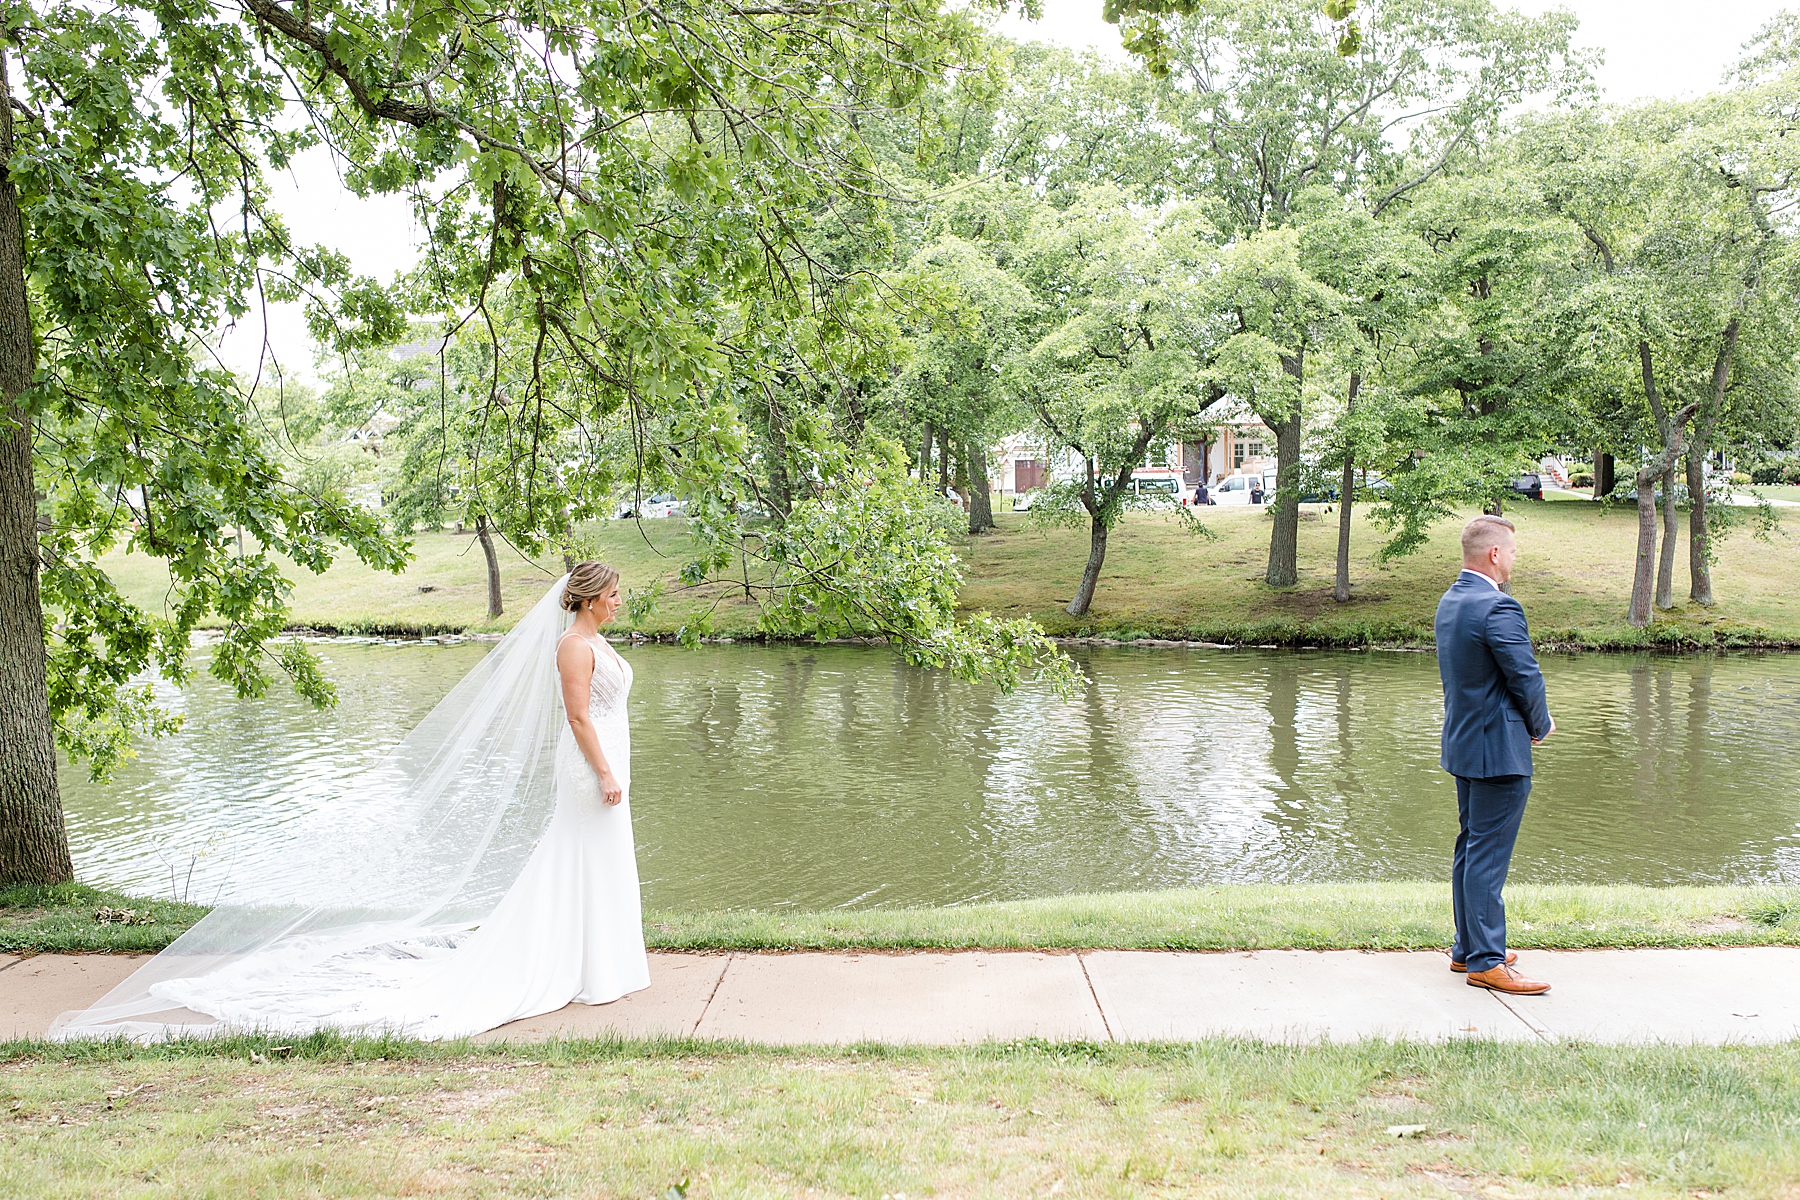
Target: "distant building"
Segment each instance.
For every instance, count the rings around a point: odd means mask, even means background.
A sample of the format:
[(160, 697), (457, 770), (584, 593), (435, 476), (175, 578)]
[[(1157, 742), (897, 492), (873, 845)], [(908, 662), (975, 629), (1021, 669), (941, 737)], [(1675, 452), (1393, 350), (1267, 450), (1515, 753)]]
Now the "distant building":
[[(1224, 413), (1224, 420), (1209, 430), (1210, 440), (1190, 438), (1150, 447), (1142, 467), (1145, 472), (1180, 471), (1185, 489), (1191, 492), (1204, 478), (1209, 484), (1238, 471), (1257, 473), (1275, 462), (1275, 440), (1267, 425), (1241, 406)], [(1054, 480), (1076, 478), (1083, 467), (1077, 454), (1048, 444), (1040, 432), (1030, 431), (1011, 435), (989, 450), (998, 467), (991, 475), (995, 489), (1004, 495), (1018, 495), (1040, 488)]]

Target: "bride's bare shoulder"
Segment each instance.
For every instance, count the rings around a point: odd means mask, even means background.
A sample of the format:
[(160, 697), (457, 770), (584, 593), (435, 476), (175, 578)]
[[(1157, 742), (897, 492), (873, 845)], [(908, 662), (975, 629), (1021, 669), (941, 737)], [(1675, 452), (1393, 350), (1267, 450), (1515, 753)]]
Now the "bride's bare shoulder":
[(557, 647), (556, 659), (559, 672), (564, 674), (586, 672), (591, 673), (597, 661), (597, 651), (586, 638), (572, 629), (560, 638)]

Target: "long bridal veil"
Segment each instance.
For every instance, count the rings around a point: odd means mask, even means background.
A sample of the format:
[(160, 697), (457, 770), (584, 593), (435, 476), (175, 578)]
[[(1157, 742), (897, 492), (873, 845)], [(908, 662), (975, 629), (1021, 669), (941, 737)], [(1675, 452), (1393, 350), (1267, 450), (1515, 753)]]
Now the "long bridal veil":
[[(309, 995), (316, 1012), (331, 1013), (333, 994), (361, 995), (404, 972), (405, 966), (441, 956), (487, 918), (520, 874), (554, 811), (554, 760), (561, 710), (554, 654), (569, 617), (561, 607), (566, 575), (379, 763), (352, 779), (308, 817), (284, 829), (280, 871), (232, 883), (218, 907), (90, 1008), (61, 1015), (50, 1032), (57, 1039), (125, 1036), (141, 1040), (254, 1028), (297, 1033), (295, 1020), (259, 1020), (258, 997), (268, 998), (271, 1011), (293, 1013), (295, 992)], [(201, 994), (233, 996), (232, 1012), (221, 1018), (184, 1008), (183, 998)]]

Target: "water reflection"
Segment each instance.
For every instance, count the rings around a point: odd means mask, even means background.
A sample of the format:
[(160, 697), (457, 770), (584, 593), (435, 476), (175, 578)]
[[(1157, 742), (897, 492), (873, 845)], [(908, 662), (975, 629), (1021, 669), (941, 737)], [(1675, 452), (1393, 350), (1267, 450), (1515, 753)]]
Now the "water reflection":
[[(1094, 650), (1080, 655), (1084, 686), (1071, 704), (1029, 688), (1009, 697), (908, 666), (885, 652), (840, 648), (725, 647), (698, 653), (648, 645), (634, 650), (634, 804), (647, 903), (665, 906), (904, 905), (1242, 881), (1442, 877), (1454, 832), (1454, 795), (1436, 764), (1440, 703), (1434, 658), (1422, 654)], [(1800, 881), (1800, 658), (1777, 656), (1674, 658), (1558, 657), (1544, 662), (1559, 731), (1543, 752), (1513, 878), (1542, 881)], [(109, 788), (65, 771), (66, 803), (79, 870), (89, 880), (206, 898), (224, 882), (277, 860), (288, 829), (394, 742), (487, 648), (332, 645), (323, 648), (344, 703), (323, 715), (288, 697), (241, 703), (208, 677), (169, 699), (189, 714), (186, 732), (153, 746)]]

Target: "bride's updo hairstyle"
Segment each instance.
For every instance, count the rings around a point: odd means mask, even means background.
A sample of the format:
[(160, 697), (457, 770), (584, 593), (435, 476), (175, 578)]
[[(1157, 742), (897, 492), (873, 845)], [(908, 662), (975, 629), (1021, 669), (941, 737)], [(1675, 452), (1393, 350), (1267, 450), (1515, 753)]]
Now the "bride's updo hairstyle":
[(577, 612), (589, 601), (596, 599), (607, 592), (619, 579), (619, 572), (606, 564), (594, 561), (585, 561), (576, 564), (570, 573), (562, 604), (567, 611)]

